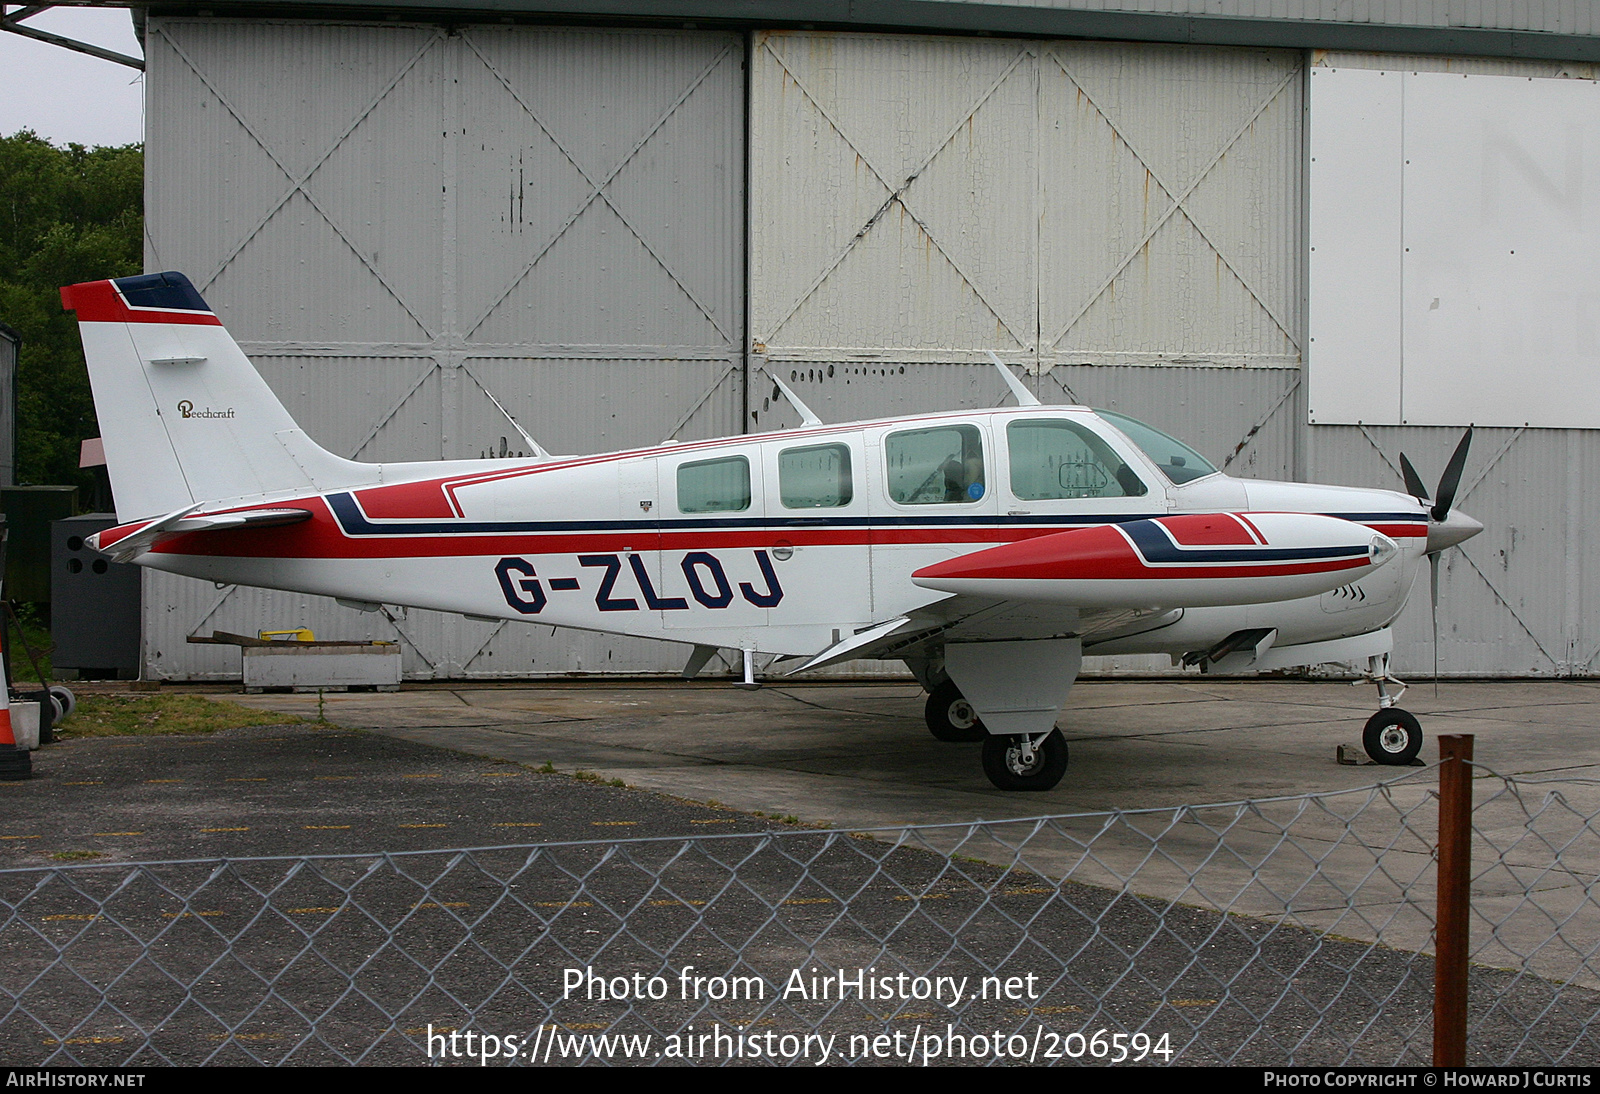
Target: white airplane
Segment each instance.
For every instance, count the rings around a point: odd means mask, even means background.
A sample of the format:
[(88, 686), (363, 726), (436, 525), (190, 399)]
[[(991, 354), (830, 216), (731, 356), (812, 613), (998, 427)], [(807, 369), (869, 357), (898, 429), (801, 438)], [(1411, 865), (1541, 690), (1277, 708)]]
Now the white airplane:
[(1401, 463), (1410, 493), (1229, 478), (1184, 444), (1125, 416), (1076, 406), (1044, 406), (995, 358), (1019, 406), (825, 426), (778, 380), (805, 422), (797, 429), (596, 455), (552, 457), (531, 440), (535, 458), (367, 464), (329, 454), (299, 428), (185, 276), (166, 272), (69, 286), (61, 294), (79, 320), (120, 523), (91, 542), (115, 558), (201, 579), (326, 595), (371, 611), (385, 603), (693, 644), (684, 676), (693, 677), (719, 649), (742, 650), (747, 685), (758, 653), (798, 660), (797, 672), (859, 657), (902, 660), (928, 692), (927, 725), (940, 740), (982, 740), (984, 772), (1002, 790), (1047, 790), (1061, 779), (1069, 756), (1055, 722), (1085, 655), (1163, 653), (1213, 671), (1267, 670), (1330, 663), (1358, 665), (1378, 687), (1380, 709), (1365, 726), (1364, 747), (1378, 763), (1407, 763), (1421, 751), (1422, 729), (1388, 691), (1392, 631), (1421, 563), (1483, 528), (1452, 506), (1471, 432), (1462, 438), (1431, 505), (1409, 460)]

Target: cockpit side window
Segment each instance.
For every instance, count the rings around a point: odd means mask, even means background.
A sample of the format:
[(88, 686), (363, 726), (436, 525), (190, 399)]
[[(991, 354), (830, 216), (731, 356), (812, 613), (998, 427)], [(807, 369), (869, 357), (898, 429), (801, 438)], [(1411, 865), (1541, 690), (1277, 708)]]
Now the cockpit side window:
[(986, 491), (981, 433), (976, 426), (962, 424), (893, 433), (885, 439), (885, 455), (889, 495), (893, 501), (906, 505), (953, 503), (971, 504), (982, 499)]
[(1096, 414), (1119, 430), (1142, 451), (1175, 486), (1217, 473), (1217, 469), (1196, 451), (1174, 438), (1141, 422), (1118, 413), (1096, 409)]
[(1007, 429), (1011, 491), (1020, 501), (1092, 498), (1143, 497), (1149, 492), (1147, 486), (1099, 435), (1081, 424), (1061, 419), (1011, 421)]

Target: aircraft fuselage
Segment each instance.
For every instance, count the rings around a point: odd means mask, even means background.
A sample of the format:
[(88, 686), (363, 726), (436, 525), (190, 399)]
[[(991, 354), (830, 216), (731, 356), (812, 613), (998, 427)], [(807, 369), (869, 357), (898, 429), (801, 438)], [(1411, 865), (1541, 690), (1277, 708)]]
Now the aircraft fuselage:
[[(1217, 473), (1176, 485), (1124, 435), (1084, 407), (1024, 407), (802, 429), (588, 457), (374, 465), (374, 484), (309, 496), (259, 495), (205, 506), (207, 514), (267, 505), (310, 510), (310, 519), (284, 527), (172, 536), (138, 559), (144, 565), (203, 579), (773, 654), (811, 654), (877, 621), (912, 614), (949, 596), (912, 583), (922, 567), (986, 548), (1089, 526), (1195, 513), (1270, 511), (1326, 514), (1359, 523), (1396, 541), (1401, 557), (1329, 593), (1262, 603), (1192, 607), (1157, 629), (1085, 645), (1090, 653), (1184, 653), (1254, 626), (1276, 628), (1278, 646), (1329, 640), (1383, 628), (1400, 613), (1426, 545), (1428, 518), (1415, 499), (1396, 492), (1237, 479)], [(1029, 437), (1066, 422), (1097, 437), (1138, 480), (1112, 486), (1092, 462), (1056, 463), (1055, 479), (1041, 479), (1041, 455)], [(1150, 608), (1162, 607), (1160, 591), (1152, 586)]]

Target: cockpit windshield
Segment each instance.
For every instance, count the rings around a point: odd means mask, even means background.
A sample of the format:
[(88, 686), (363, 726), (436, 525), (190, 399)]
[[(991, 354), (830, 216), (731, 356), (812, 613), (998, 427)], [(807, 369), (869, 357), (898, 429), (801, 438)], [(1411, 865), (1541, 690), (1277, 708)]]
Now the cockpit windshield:
[(1139, 421), (1118, 413), (1097, 409), (1096, 413), (1120, 431), (1135, 445), (1144, 452), (1165, 476), (1176, 486), (1216, 473), (1217, 469), (1190, 447), (1160, 431)]

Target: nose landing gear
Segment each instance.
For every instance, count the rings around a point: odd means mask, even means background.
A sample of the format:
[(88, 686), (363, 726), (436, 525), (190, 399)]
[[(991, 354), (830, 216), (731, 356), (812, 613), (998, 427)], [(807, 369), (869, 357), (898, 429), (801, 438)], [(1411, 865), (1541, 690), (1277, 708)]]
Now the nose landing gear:
[[(1396, 766), (1409, 764), (1417, 758), (1423, 747), (1424, 735), (1419, 722), (1414, 715), (1396, 705), (1408, 686), (1390, 674), (1388, 654), (1370, 658), (1366, 678), (1378, 688), (1380, 709), (1366, 722), (1363, 733), (1363, 748), (1376, 764)], [(1390, 682), (1399, 686), (1399, 692), (1391, 696), (1386, 688)]]

